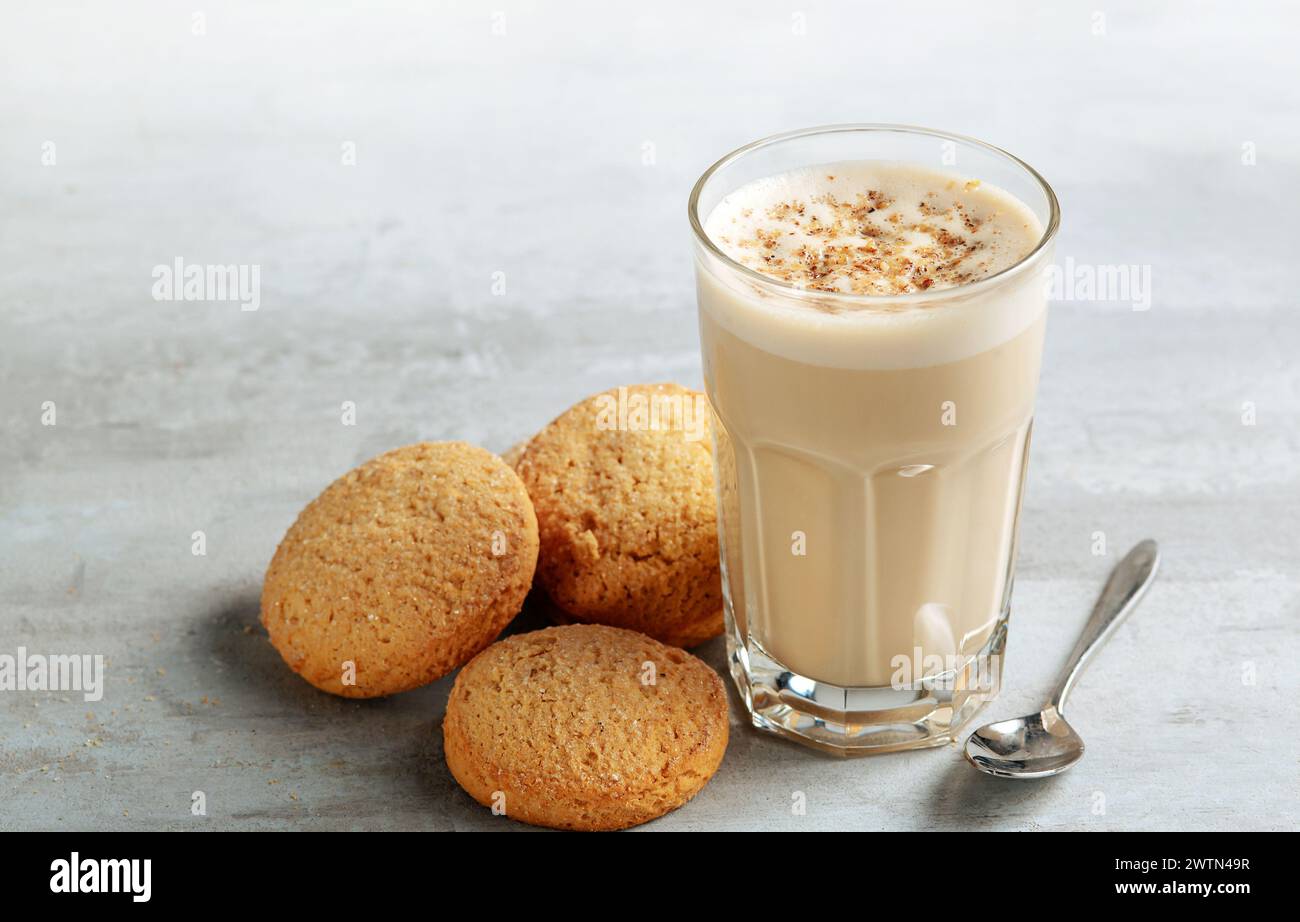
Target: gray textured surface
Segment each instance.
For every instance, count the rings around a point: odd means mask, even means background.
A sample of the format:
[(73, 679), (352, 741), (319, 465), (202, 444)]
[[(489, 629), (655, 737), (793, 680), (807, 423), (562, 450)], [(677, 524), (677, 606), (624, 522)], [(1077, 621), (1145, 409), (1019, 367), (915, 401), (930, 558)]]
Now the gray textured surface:
[[(197, 37), (187, 8), (159, 3), (131, 12), (101, 6), (10, 5), (0, 32), (0, 648), (107, 655), (106, 696), (0, 692), (0, 828), (519, 829), (470, 803), (444, 770), (437, 731), (449, 682), (381, 702), (351, 704), (315, 692), (283, 667), (255, 621), (260, 574), (296, 510), (341, 471), (381, 450), (421, 438), (462, 438), (502, 450), (587, 392), (631, 380), (700, 380), (684, 204), (691, 181), (719, 153), (773, 131), (842, 120), (905, 121), (976, 134), (1018, 152), (1054, 181), (1066, 213), (1058, 259), (1151, 266), (1153, 307), (1075, 301), (1053, 307), (1026, 506), (1005, 691), (988, 716), (1026, 712), (1044, 692), (1116, 554), (1147, 534), (1161, 539), (1166, 559), (1161, 582), (1078, 687), (1070, 715), (1091, 746), (1083, 765), (1052, 783), (1016, 786), (975, 777), (952, 749), (843, 762), (736, 728), (722, 771), (694, 802), (649, 829), (1296, 829), (1300, 751), (1290, 720), (1300, 689), (1300, 314), (1296, 314), (1293, 206), (1300, 197), (1292, 12), (1235, 4), (1114, 6), (1097, 36), (1092, 4), (1028, 4), (908, 14), (898, 5), (653, 3), (636, 15), (595, 4), (505, 4), (505, 35), (493, 35), (493, 14), (472, 4), (431, 13), (330, 4), (213, 4)], [(179, 256), (196, 263), (259, 263), (262, 308), (153, 301), (150, 270)], [(192, 791), (207, 793), (208, 817), (190, 816)], [(190, 554), (190, 533), (207, 532), (208, 556)], [(340, 425), (340, 403), (356, 402), (357, 425)], [(57, 426), (40, 425), (42, 402), (57, 403)], [(1109, 556), (1092, 555), (1093, 532), (1106, 533)], [(356, 143), (356, 166), (340, 165), (343, 142)], [(807, 793), (807, 815), (791, 815), (794, 791)]]

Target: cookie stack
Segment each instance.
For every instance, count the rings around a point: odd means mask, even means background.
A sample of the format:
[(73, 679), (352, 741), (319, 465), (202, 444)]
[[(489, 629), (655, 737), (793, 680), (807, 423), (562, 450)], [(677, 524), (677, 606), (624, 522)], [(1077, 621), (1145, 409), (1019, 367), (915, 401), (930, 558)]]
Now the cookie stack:
[[(380, 697), (428, 684), (461, 666), (444, 718), (444, 751), (453, 776), (470, 795), (496, 813), (534, 824), (571, 829), (617, 829), (645, 822), (683, 805), (702, 788), (721, 762), (728, 735), (726, 696), (717, 673), (682, 649), (722, 632), (721, 599), (707, 406), (701, 394), (673, 385), (642, 385), (606, 391), (572, 407), (529, 441), (512, 466), (484, 449), (458, 442), (416, 444), (385, 453), (341, 477), (304, 509), (281, 543), (266, 573), (261, 618), (285, 663), (319, 689), (347, 697)], [(492, 642), (521, 609), (531, 587), (559, 626)]]

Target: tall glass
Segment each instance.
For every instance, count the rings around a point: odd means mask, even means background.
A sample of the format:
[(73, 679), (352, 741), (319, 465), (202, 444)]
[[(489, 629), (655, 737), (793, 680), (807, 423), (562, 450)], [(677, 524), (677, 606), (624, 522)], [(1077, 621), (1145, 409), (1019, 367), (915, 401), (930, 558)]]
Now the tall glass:
[[(761, 140), (723, 157), (700, 178), (690, 198), (705, 383), (713, 412), (724, 596), (730, 669), (755, 725), (837, 753), (880, 751), (937, 745), (949, 739), (999, 689), (1017, 544), (1017, 529), (1046, 317), (1045, 273), (1060, 218), (1055, 194), (1039, 174), (1012, 155), (973, 139), (905, 126), (850, 125), (805, 130)], [(1031, 208), (1044, 231), (1031, 252), (1011, 268), (959, 287), (891, 297), (815, 292), (758, 273), (729, 258), (704, 232), (709, 213), (723, 197), (756, 179), (812, 166), (863, 160), (918, 164), (994, 184)]]

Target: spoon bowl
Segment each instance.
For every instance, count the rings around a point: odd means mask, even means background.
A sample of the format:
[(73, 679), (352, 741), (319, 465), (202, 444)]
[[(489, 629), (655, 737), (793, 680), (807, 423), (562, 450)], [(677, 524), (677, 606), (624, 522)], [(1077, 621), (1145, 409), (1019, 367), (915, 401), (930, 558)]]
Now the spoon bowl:
[(988, 774), (1002, 777), (1041, 778), (1061, 773), (1077, 762), (1085, 752), (1083, 740), (1056, 709), (1051, 707), (1037, 714), (988, 724), (975, 732), (966, 742), (965, 756), (975, 767)]

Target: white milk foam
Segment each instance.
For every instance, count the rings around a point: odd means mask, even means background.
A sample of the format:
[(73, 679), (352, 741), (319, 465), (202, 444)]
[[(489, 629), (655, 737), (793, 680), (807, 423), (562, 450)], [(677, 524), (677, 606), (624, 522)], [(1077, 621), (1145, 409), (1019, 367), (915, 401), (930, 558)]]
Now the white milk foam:
[[(1044, 234), (1042, 224), (1028, 206), (1005, 190), (952, 173), (911, 164), (882, 161), (853, 161), (813, 166), (750, 182), (721, 199), (704, 221), (705, 233), (731, 260), (802, 291), (794, 294), (780, 285), (764, 285), (726, 268), (715, 257), (705, 256), (699, 279), (701, 307), (734, 334), (768, 352), (814, 365), (858, 369), (926, 367), (978, 354), (1023, 332), (1046, 309), (1042, 277), (1029, 271), (990, 289), (963, 293), (958, 289), (1014, 266), (1031, 252)], [(954, 288), (942, 302), (915, 296)]]

